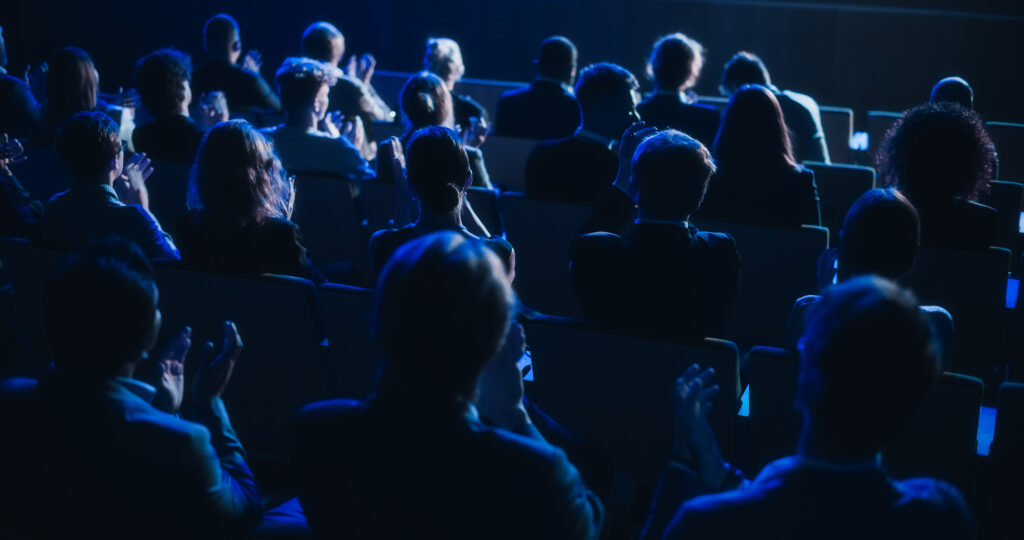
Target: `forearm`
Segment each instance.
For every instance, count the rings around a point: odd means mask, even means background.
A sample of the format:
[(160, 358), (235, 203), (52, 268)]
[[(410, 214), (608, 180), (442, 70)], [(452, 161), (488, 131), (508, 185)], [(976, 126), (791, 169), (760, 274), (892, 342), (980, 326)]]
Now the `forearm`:
[(209, 430), (211, 438), (211, 445), (215, 449), (222, 464), (246, 464), (245, 452), (232, 427), (227, 411), (221, 398), (213, 398), (196, 400), (195, 410), (195, 420)]

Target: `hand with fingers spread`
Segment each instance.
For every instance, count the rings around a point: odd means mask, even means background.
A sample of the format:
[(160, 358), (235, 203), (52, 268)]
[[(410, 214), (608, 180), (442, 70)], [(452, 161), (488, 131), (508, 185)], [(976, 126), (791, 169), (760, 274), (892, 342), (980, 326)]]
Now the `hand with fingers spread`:
[(637, 147), (647, 138), (657, 133), (656, 127), (646, 127), (645, 122), (637, 122), (628, 128), (623, 135), (619, 147), (618, 172), (613, 185), (617, 188), (628, 194), (630, 193), (629, 184), (631, 173), (631, 167), (633, 156)]
[(215, 355), (215, 345), (211, 342), (205, 343), (200, 356), (200, 364), (192, 388), (194, 397), (198, 403), (208, 402), (222, 396), (232, 376), (235, 365), (243, 349), (242, 340), (234, 323), (226, 320), (223, 325), (223, 338), (220, 352)]
[(21, 142), (17, 139), (9, 140), (7, 134), (0, 135), (0, 173), (10, 177), (12, 174), (9, 168), (10, 164), (16, 164), (25, 161), (24, 152), (24, 148)]
[(259, 75), (262, 65), (262, 55), (256, 50), (248, 50), (242, 61), (242, 68), (255, 74)]
[(370, 84), (376, 65), (376, 61), (374, 56), (368, 53), (366, 53), (360, 56), (357, 68), (357, 78), (366, 85)]
[(356, 149), (360, 149), (363, 145), (365, 141), (365, 129), (361, 117), (357, 115), (344, 119), (339, 128), (340, 135), (348, 140)]
[(157, 391), (153, 404), (157, 409), (170, 413), (177, 412), (183, 400), (185, 379), (184, 372), (184, 364), (191, 345), (191, 328), (186, 326), (175, 335), (165, 348), (155, 365), (155, 379)]
[(709, 368), (703, 371), (695, 364), (690, 366), (676, 382), (674, 398), (674, 431), (673, 456), (695, 467), (700, 478), (710, 486), (721, 486), (727, 472), (725, 463), (720, 453), (715, 435), (707, 421), (707, 416), (711, 406), (711, 401), (719, 391), (719, 386), (712, 384), (714, 370)]
[(522, 401), (524, 391), (522, 377), (518, 364), (526, 349), (524, 328), (517, 322), (513, 321), (504, 341), (495, 356), (485, 368), (478, 383), (478, 394), (477, 405), (479, 413), (499, 427), (511, 431), (518, 431), (531, 422)]
[(143, 152), (134, 155), (125, 162), (121, 177), (121, 186), (122, 190), (118, 192), (119, 198), (127, 204), (137, 204), (148, 210), (148, 191), (146, 187), (146, 181), (153, 172), (150, 159)]
[(470, 118), (470, 125), (461, 130), (463, 144), (468, 147), (479, 148), (485, 142), (489, 129), (487, 122), (481, 118), (474, 116)]

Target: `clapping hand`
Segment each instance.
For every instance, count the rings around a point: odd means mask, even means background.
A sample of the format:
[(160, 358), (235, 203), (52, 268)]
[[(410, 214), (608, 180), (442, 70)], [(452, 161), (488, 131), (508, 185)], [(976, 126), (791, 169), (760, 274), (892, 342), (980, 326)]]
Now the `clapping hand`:
[(21, 142), (17, 138), (9, 141), (6, 132), (0, 136), (0, 173), (9, 176), (12, 174), (8, 165), (19, 163), (25, 161), (24, 148)]
[(154, 401), (154, 407), (165, 412), (174, 413), (180, 408), (184, 395), (184, 364), (191, 345), (191, 328), (186, 326), (175, 335), (162, 353), (155, 366), (155, 379), (157, 391)]
[(371, 54), (364, 54), (359, 57), (355, 55), (350, 56), (345, 70), (346, 76), (360, 81), (364, 84), (369, 85), (376, 66), (376, 60)]
[(211, 342), (205, 343), (200, 357), (200, 366), (196, 374), (196, 379), (192, 387), (195, 398), (199, 403), (222, 397), (232, 376), (235, 365), (243, 349), (243, 344), (235, 324), (226, 320), (223, 324), (223, 338), (219, 354), (215, 354), (215, 345)]
[(500, 428), (512, 431), (517, 431), (530, 422), (522, 401), (524, 391), (522, 377), (518, 364), (526, 349), (525, 334), (521, 325), (517, 322), (513, 321), (503, 343), (495, 356), (488, 364), (481, 375), (478, 385), (478, 395), (477, 406), (481, 415), (493, 422)]
[(119, 198), (127, 204), (139, 204), (144, 208), (148, 209), (148, 191), (146, 187), (146, 181), (153, 172), (150, 159), (142, 152), (134, 155), (125, 162), (121, 176)]
[(673, 449), (673, 456), (682, 460), (695, 467), (700, 477), (710, 486), (717, 487), (721, 485), (726, 473), (726, 468), (718, 447), (716, 438), (707, 421), (707, 416), (711, 406), (711, 401), (719, 391), (719, 386), (711, 384), (715, 373), (713, 369), (700, 370), (699, 366), (695, 364), (690, 366), (676, 382), (674, 397), (674, 415), (675, 423)]
[(242, 61), (242, 68), (255, 74), (259, 74), (262, 66), (262, 55), (256, 50), (249, 50), (243, 58)]
[(48, 64), (44, 62), (40, 65), (34, 67), (31, 65), (26, 65), (23, 75), (24, 80), (28, 83), (33, 95), (36, 99), (41, 101), (45, 99), (46, 95), (46, 83), (48, 71)]
[(645, 122), (636, 122), (625, 131), (619, 145), (619, 160), (618, 172), (613, 185), (628, 194), (632, 159), (637, 147), (647, 138), (657, 133), (657, 129), (653, 127), (646, 127)]
[(466, 128), (462, 129), (462, 141), (465, 146), (479, 148), (485, 141), (489, 130), (489, 126), (486, 121), (478, 117), (474, 116), (470, 118), (470, 125)]
[(126, 92), (122, 87), (118, 87), (118, 93), (112, 97), (113, 104), (126, 108), (136, 108), (140, 100), (138, 94), (134, 89), (130, 89)]

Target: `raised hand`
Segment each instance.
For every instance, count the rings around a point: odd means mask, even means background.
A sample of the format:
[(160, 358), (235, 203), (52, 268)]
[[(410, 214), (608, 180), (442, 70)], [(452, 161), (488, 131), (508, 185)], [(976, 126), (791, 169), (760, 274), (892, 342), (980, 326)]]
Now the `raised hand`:
[(370, 84), (376, 65), (376, 61), (373, 55), (367, 53), (360, 56), (356, 74), (358, 79), (366, 85)]
[(631, 173), (631, 163), (636, 149), (642, 141), (656, 133), (657, 129), (653, 127), (646, 127), (645, 122), (636, 122), (625, 131), (619, 145), (619, 163), (618, 172), (614, 184), (614, 186), (629, 194), (629, 181)]
[(707, 421), (707, 416), (711, 406), (711, 401), (719, 391), (719, 387), (712, 384), (714, 369), (707, 369), (702, 372), (699, 366), (695, 364), (690, 366), (676, 382), (674, 397), (674, 415), (675, 423), (673, 449), (673, 455), (696, 467), (698, 474), (711, 485), (716, 486), (720, 485), (725, 475), (725, 465), (719, 450), (716, 438)]
[(223, 324), (223, 337), (220, 354), (215, 354), (215, 345), (211, 342), (205, 343), (200, 357), (200, 366), (196, 374), (192, 388), (195, 399), (199, 402), (208, 401), (222, 396), (232, 376), (235, 365), (243, 349), (242, 340), (234, 323), (226, 320)]
[(351, 55), (349, 58), (344, 71), (345, 75), (353, 79), (358, 79), (358, 59), (355, 55)]
[(127, 204), (138, 204), (148, 210), (148, 191), (146, 187), (146, 181), (153, 172), (150, 159), (143, 152), (134, 155), (125, 162), (121, 177), (121, 185), (122, 189), (117, 195)]
[(259, 74), (262, 66), (262, 55), (256, 50), (248, 50), (242, 61), (242, 68), (256, 74)]
[(365, 131), (361, 117), (357, 116), (344, 119), (339, 129), (340, 135), (348, 140), (357, 149), (361, 149), (365, 141)]
[(130, 89), (126, 92), (122, 87), (118, 87), (118, 93), (113, 98), (114, 105), (115, 104), (125, 108), (136, 108), (140, 100), (138, 93), (134, 89)]
[(464, 145), (469, 147), (478, 148), (485, 142), (489, 129), (487, 122), (481, 118), (474, 116), (470, 118), (470, 126), (462, 130), (462, 140)]
[(157, 393), (153, 403), (155, 407), (165, 412), (174, 413), (179, 409), (183, 400), (185, 379), (184, 372), (184, 364), (191, 345), (191, 328), (186, 326), (175, 335), (165, 348), (155, 365), (155, 378)]
[(12, 174), (9, 168), (10, 164), (16, 164), (25, 161), (24, 148), (21, 142), (17, 138), (9, 141), (6, 132), (0, 136), (0, 172), (7, 176)]
[(23, 75), (24, 80), (29, 84), (30, 89), (37, 100), (43, 101), (46, 95), (46, 83), (48, 72), (48, 64), (44, 62), (43, 64), (34, 67), (31, 65), (26, 65)]
[(524, 392), (521, 372), (517, 364), (525, 352), (526, 347), (524, 330), (518, 322), (513, 321), (503, 343), (494, 357), (485, 368), (479, 380), (477, 406), (481, 415), (495, 423), (498, 427), (512, 431), (517, 431), (530, 421), (522, 402)]

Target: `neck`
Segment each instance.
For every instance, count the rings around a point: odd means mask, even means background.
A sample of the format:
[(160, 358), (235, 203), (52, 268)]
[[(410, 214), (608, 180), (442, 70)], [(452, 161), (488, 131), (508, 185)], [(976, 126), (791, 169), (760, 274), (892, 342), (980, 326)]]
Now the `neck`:
[(673, 93), (681, 95), (683, 94), (684, 90), (682, 86), (676, 87), (668, 87), (654, 83), (654, 93), (660, 93), (671, 94)]
[(682, 218), (651, 214), (638, 206), (637, 213), (637, 219), (685, 224), (688, 223), (689, 215), (683, 216)]
[(300, 128), (308, 131), (316, 128), (318, 121), (317, 115), (311, 109), (293, 113), (287, 111), (285, 125), (289, 127)]
[(878, 454), (878, 449), (860, 450), (854, 450), (837, 445), (831, 437), (818, 431), (814, 427), (814, 422), (804, 414), (804, 423), (797, 450), (797, 455), (814, 460), (838, 464), (852, 464), (866, 462), (876, 458)]
[(130, 362), (122, 365), (113, 371), (111, 376), (114, 377), (132, 378), (136, 367), (138, 363), (130, 363)]
[(461, 216), (461, 203), (454, 209), (451, 212), (439, 214), (434, 212), (421, 203), (420, 206), (420, 217), (418, 221), (419, 224), (444, 228), (462, 228), (463, 224)]

